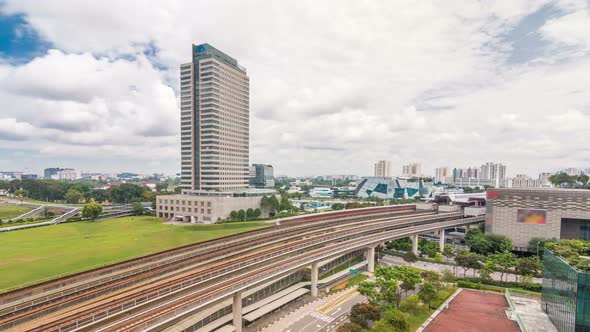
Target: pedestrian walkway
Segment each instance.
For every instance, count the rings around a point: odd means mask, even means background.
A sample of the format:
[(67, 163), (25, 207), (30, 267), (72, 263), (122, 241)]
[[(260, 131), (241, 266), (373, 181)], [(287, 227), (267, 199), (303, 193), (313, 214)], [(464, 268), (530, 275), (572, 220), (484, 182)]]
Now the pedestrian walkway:
[(547, 315), (543, 310), (539, 301), (531, 297), (510, 293), (514, 305), (516, 313), (521, 317), (524, 322), (524, 324), (530, 332), (557, 332), (557, 330)]

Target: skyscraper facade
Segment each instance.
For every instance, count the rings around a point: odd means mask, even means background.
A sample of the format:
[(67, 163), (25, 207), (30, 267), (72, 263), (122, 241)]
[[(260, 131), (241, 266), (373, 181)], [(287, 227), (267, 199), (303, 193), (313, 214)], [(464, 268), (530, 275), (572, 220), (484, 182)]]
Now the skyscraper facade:
[(391, 177), (391, 161), (387, 160), (379, 160), (374, 166), (374, 176), (377, 177)]
[(180, 65), (181, 143), (181, 188), (192, 190), (224, 191), (248, 188), (249, 166), (249, 78), (244, 67), (240, 66), (236, 60), (208, 44), (192, 45), (192, 62)]

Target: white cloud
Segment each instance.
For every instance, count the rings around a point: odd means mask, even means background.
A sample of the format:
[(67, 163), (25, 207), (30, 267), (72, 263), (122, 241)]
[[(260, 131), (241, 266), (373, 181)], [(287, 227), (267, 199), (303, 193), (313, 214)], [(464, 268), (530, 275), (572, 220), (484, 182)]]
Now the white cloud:
[[(513, 48), (502, 39), (524, 18), (552, 2), (544, 1), (428, 2), (402, 1), (388, 2), (240, 1), (144, 1), (140, 8), (126, 1), (100, 1), (79, 6), (76, 1), (57, 0), (50, 3), (23, 0), (6, 2), (2, 10), (8, 13), (25, 13), (29, 24), (57, 48), (23, 66), (0, 65), (0, 106), (4, 115), (40, 129), (37, 150), (56, 156), (68, 151), (84, 154), (90, 146), (103, 154), (123, 156), (127, 153), (150, 161), (147, 166), (178, 170), (178, 113), (175, 94), (179, 64), (190, 61), (190, 43), (208, 42), (239, 60), (247, 68), (251, 79), (251, 161), (273, 163), (278, 174), (370, 173), (374, 159), (394, 159), (394, 170), (409, 160), (423, 161), (425, 170), (442, 165), (463, 166), (495, 159), (509, 164), (509, 173), (534, 172), (569, 164), (582, 166), (587, 160), (577, 155), (590, 133), (578, 124), (588, 120), (589, 56), (578, 53), (588, 47), (588, 15), (583, 6), (573, 3), (559, 2), (566, 15), (549, 20), (539, 32), (550, 42), (549, 51), (559, 51), (563, 44), (577, 49), (560, 55), (559, 61), (550, 56), (517, 66), (505, 63)], [(572, 128), (580, 139), (572, 140), (567, 128)], [(157, 53), (145, 56), (142, 52), (155, 49)], [(157, 70), (153, 62), (169, 68)]]

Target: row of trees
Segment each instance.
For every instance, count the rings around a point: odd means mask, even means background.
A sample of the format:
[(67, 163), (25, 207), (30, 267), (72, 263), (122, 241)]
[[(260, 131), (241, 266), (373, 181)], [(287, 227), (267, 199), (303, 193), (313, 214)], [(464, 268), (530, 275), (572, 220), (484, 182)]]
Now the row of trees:
[[(368, 297), (369, 303), (356, 304), (351, 310), (350, 321), (338, 328), (337, 332), (352, 332), (371, 331), (384, 332), (409, 331), (408, 317), (428, 311), (431, 307), (432, 302), (438, 298), (438, 294), (444, 287), (443, 281), (447, 281), (435, 272), (429, 271), (421, 272), (413, 267), (405, 266), (377, 266), (375, 273), (375, 282), (363, 282), (359, 284), (358, 291)], [(408, 296), (411, 292), (415, 295)]]
[(589, 181), (590, 177), (585, 174), (573, 175), (569, 175), (566, 173), (562, 172), (555, 174), (551, 175), (548, 179), (554, 186), (568, 188), (583, 188), (590, 189)]
[[(9, 193), (22, 198), (26, 197), (41, 201), (56, 202), (66, 202), (72, 204), (84, 203), (93, 200), (100, 203), (108, 202), (117, 203), (130, 203), (136, 201), (150, 201), (155, 202), (155, 196), (162, 193), (153, 193), (149, 188), (133, 184), (125, 183), (118, 186), (113, 186), (106, 190), (93, 188), (90, 183), (78, 182), (74, 183), (54, 180), (24, 179), (17, 179), (10, 181), (0, 181), (0, 188), (8, 191)], [(160, 189), (166, 189), (163, 184)]]
[(257, 219), (261, 216), (262, 212), (261, 209), (257, 208), (256, 209), (248, 208), (247, 210), (243, 210), (243, 209), (236, 211), (231, 211), (230, 216), (230, 220), (233, 221), (242, 221), (253, 220)]

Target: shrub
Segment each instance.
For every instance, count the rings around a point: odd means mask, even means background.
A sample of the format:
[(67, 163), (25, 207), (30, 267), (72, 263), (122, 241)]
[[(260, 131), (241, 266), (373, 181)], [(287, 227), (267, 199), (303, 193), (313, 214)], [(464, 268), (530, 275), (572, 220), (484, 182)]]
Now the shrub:
[(457, 286), (462, 288), (479, 289), (477, 290), (481, 289), (481, 283), (476, 283), (466, 280), (458, 280), (457, 285)]

